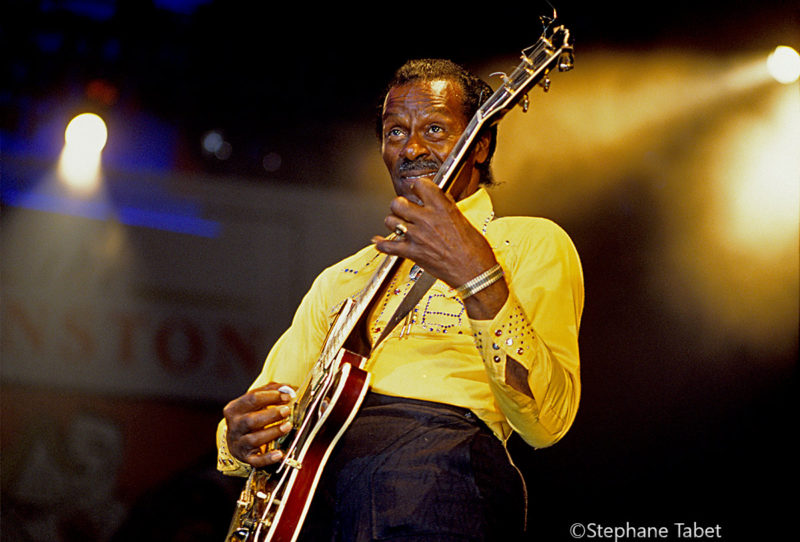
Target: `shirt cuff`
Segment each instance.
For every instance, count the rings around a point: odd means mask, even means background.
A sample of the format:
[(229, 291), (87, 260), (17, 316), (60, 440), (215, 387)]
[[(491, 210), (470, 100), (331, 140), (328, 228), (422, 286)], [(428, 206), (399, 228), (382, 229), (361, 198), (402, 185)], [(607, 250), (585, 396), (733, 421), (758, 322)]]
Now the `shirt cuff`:
[(236, 459), (228, 450), (226, 437), (227, 431), (225, 420), (222, 420), (218, 425), (216, 436), (216, 440), (218, 453), (217, 460), (217, 470), (223, 474), (230, 476), (248, 477), (252, 469), (251, 466)]
[(535, 346), (538, 339), (523, 309), (510, 293), (508, 299), (495, 317), (491, 320), (471, 320), (471, 325), (476, 346), (491, 377), (501, 382), (505, 382), (505, 369), (507, 358), (511, 357), (527, 369), (531, 368), (536, 351)]

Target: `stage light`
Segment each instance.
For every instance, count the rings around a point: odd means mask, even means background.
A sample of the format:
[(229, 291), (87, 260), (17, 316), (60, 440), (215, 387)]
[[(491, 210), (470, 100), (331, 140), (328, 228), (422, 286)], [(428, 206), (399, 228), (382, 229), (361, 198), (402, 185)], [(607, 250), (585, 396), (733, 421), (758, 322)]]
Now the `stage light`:
[(205, 134), (202, 140), (202, 146), (204, 150), (208, 153), (213, 154), (219, 151), (224, 143), (223, 136), (219, 132), (215, 131), (210, 131)]
[(282, 162), (282, 158), (280, 154), (276, 152), (269, 152), (265, 154), (262, 160), (262, 165), (265, 170), (266, 171), (271, 173), (279, 170), (281, 166)]
[(787, 46), (779, 46), (770, 54), (767, 60), (767, 67), (773, 78), (782, 83), (786, 84), (790, 84), (796, 81), (800, 78), (800, 54), (792, 48)]
[(770, 114), (754, 116), (732, 112), (726, 127), (720, 129), (716, 140), (720, 145), (718, 149), (708, 146), (707, 160), (716, 155), (718, 192), (723, 211), (718, 220), (723, 238), (731, 246), (747, 251), (751, 256), (781, 253), (783, 247), (795, 247), (797, 242), (798, 206), (800, 195), (800, 155), (796, 152), (800, 145), (800, 102), (794, 92), (782, 91), (772, 99)]
[(92, 192), (98, 187), (100, 176), (100, 160), (102, 151), (106, 144), (108, 135), (106, 124), (98, 115), (91, 113), (83, 113), (72, 119), (67, 126), (65, 132), (65, 145), (59, 163), (59, 170), (60, 178), (71, 188), (84, 192)]
[(218, 160), (226, 160), (232, 155), (232, 146), (229, 142), (225, 140), (222, 134), (216, 130), (212, 130), (205, 134), (202, 140), (202, 147), (205, 153), (215, 156)]
[(67, 126), (65, 132), (65, 142), (68, 147), (85, 150), (87, 152), (101, 152), (107, 141), (107, 129), (105, 123), (102, 118), (95, 114), (91, 113), (83, 113), (72, 119)]

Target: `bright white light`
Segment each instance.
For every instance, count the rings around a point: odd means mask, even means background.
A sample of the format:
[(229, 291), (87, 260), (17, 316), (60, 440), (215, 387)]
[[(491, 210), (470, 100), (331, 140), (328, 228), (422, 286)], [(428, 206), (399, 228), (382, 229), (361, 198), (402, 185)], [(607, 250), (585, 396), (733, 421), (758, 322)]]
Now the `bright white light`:
[(67, 146), (83, 149), (87, 152), (95, 152), (99, 153), (104, 147), (107, 141), (107, 130), (105, 122), (98, 115), (91, 113), (82, 113), (71, 120), (65, 131), (65, 141)]
[(65, 145), (59, 163), (59, 173), (61, 178), (69, 187), (84, 192), (92, 192), (99, 186), (101, 153), (107, 141), (107, 130), (105, 122), (98, 116), (92, 113), (85, 113), (77, 116), (68, 124), (65, 133)]
[(730, 133), (719, 133), (719, 141), (728, 143), (721, 150), (720, 174), (722, 193), (725, 197), (726, 211), (725, 230), (727, 239), (742, 247), (747, 247), (751, 254), (779, 253), (787, 245), (796, 247), (798, 219), (798, 200), (800, 196), (800, 156), (797, 151), (800, 147), (800, 106), (794, 92), (789, 92), (774, 104), (774, 111), (771, 117), (739, 117), (735, 125), (731, 123)]
[(800, 54), (792, 48), (787, 46), (779, 46), (770, 54), (767, 60), (767, 66), (770, 73), (777, 81), (786, 84), (790, 84), (796, 81), (800, 76)]

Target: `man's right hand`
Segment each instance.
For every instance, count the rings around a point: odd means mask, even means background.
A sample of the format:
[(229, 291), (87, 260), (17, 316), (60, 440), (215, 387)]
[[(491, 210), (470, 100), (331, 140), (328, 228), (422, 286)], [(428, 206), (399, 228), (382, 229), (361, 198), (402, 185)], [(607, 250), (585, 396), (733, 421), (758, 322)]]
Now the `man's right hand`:
[(265, 386), (249, 391), (226, 405), (223, 411), (227, 427), (227, 443), (229, 452), (237, 459), (254, 467), (262, 467), (276, 463), (282, 458), (282, 453), (278, 450), (267, 452), (267, 445), (290, 431), (292, 426), (287, 418), (292, 408), (287, 404), (292, 400), (289, 395), (277, 390), (283, 385), (279, 383), (270, 383)]

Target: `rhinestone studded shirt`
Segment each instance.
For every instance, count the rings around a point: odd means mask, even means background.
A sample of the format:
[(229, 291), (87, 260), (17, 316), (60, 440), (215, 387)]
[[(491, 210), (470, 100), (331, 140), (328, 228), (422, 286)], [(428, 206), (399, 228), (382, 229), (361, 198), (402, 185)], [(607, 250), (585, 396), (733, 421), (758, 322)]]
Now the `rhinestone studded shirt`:
[[(485, 235), (505, 273), (510, 296), (493, 320), (470, 320), (459, 296), (446, 284), (437, 280), (406, 318), (374, 349), (365, 368), (372, 374), (371, 388), (378, 393), (453, 404), (470, 409), (504, 440), (515, 430), (533, 447), (546, 447), (558, 441), (573, 424), (580, 396), (578, 333), (584, 300), (583, 279), (578, 253), (567, 234), (553, 222), (544, 218), (520, 217), (495, 218), (490, 196), (483, 187), (457, 205), (470, 222)], [(383, 256), (370, 246), (321, 272), (302, 301), (288, 330), (281, 336), (268, 355), (263, 370), (251, 387), (257, 387), (272, 381), (299, 385), (311, 368), (335, 314), (345, 296), (354, 296), (364, 287)], [(376, 304), (368, 321), (371, 335), (375, 340), (417, 277), (418, 268), (407, 260)], [(505, 378), (509, 358), (526, 368), (532, 398), (508, 385)], [(224, 426), (222, 421), (217, 443), (224, 448)]]

